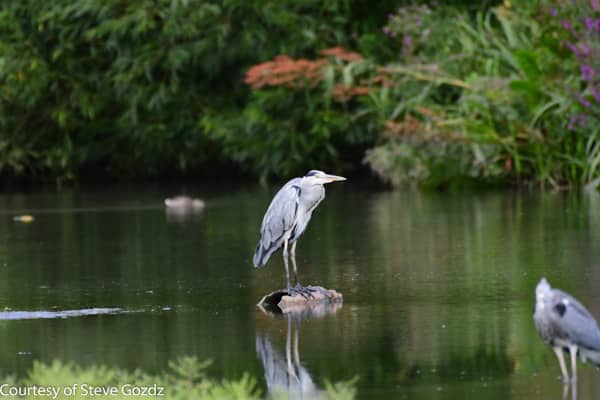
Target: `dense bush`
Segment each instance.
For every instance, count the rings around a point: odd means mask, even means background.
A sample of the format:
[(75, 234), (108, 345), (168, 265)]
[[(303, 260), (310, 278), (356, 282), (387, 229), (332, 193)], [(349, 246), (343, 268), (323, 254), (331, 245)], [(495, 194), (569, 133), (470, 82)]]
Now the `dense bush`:
[(214, 122), (206, 117), (206, 129), (217, 139), (222, 141), (225, 151), (233, 158), (252, 167), (256, 174), (265, 177), (272, 175), (288, 176), (304, 172), (310, 165), (342, 172), (362, 157), (362, 150), (372, 143), (379, 125), (375, 121), (358, 114), (362, 97), (370, 92), (371, 80), (366, 75), (362, 83), (357, 80), (358, 76), (368, 74), (372, 67), (371, 63), (364, 60), (360, 54), (337, 47), (320, 50), (320, 57), (315, 59), (293, 59), (286, 56), (279, 56), (273, 60), (255, 66), (249, 70), (245, 80), (254, 90), (240, 117)]
[[(324, 2), (313, 0), (289, 1), (255, 1), (145, 0), (134, 2), (119, 0), (58, 0), (54, 1), (6, 0), (0, 6), (0, 174), (4, 176), (52, 176), (69, 179), (84, 170), (123, 176), (156, 174), (198, 169), (229, 161), (231, 156), (240, 163), (240, 170), (259, 170), (261, 162), (221, 149), (223, 144), (209, 122), (216, 121), (219, 129), (237, 129), (246, 125), (240, 114), (249, 92), (242, 80), (248, 67), (282, 53), (292, 56), (308, 55), (325, 45), (346, 44), (354, 33), (374, 27), (379, 19), (374, 12), (358, 20), (353, 18), (353, 13), (365, 8), (366, 2), (339, 0)], [(363, 39), (365, 46), (377, 47), (376, 41), (366, 35)], [(307, 155), (298, 150), (298, 154), (286, 152), (286, 157), (301, 158)], [(331, 118), (316, 112), (315, 118)], [(379, 7), (389, 7), (391, 3), (382, 2)]]
[(0, 166), (5, 172), (16, 174), (28, 169), (33, 173), (50, 173), (62, 178), (70, 178), (79, 168), (91, 165), (120, 173), (150, 172), (175, 161), (182, 167), (202, 159), (205, 142), (195, 126), (203, 101), (200, 95), (210, 80), (197, 79), (203, 75), (210, 77), (216, 75), (215, 66), (204, 62), (208, 54), (217, 53), (220, 41), (227, 35), (225, 23), (213, 23), (223, 17), (220, 8), (207, 3), (177, 2), (67, 1), (38, 2), (34, 1), (10, 1), (4, 3), (0, 16), (1, 36), (0, 84), (3, 95), (0, 105), (1, 151)]
[[(581, 94), (583, 78), (568, 47), (585, 45), (572, 42), (588, 41), (587, 47), (597, 48), (598, 34), (590, 35), (590, 28), (584, 26), (585, 3), (564, 2), (562, 21), (557, 12), (540, 1), (528, 1), (514, 6), (502, 5), (474, 15), (455, 14), (452, 9), (420, 7), (420, 13), (400, 8), (383, 30), (398, 42), (404, 57), (391, 67), (396, 77), (393, 81), (403, 94), (396, 99), (404, 111), (386, 123), (382, 143), (368, 153), (367, 161), (383, 178), (397, 184), (412, 181), (438, 186), (469, 178), (490, 182), (529, 182), (557, 188), (581, 185), (596, 186), (600, 175), (600, 143), (598, 135), (597, 105), (590, 100), (596, 82), (588, 82), (586, 90)], [(588, 15), (588, 25), (597, 20)], [(588, 6), (587, 12), (596, 12)]]
[(597, 187), (600, 182), (600, 139), (597, 120), (600, 109), (600, 62), (596, 53), (600, 39), (598, 3), (594, 0), (558, 3), (533, 0), (518, 2), (378, 2), (376, 6), (364, 0), (232, 1), (169, 0), (129, 2), (121, 0), (59, 0), (48, 2), (9, 0), (0, 4), (0, 176), (74, 178), (86, 172), (119, 176), (212, 172), (219, 166), (230, 165), (263, 178), (297, 174), (316, 167), (341, 172), (359, 168), (363, 159), (382, 179), (397, 184), (410, 182), (437, 187), (466, 180), (504, 184), (531, 183), (558, 188), (580, 186)]

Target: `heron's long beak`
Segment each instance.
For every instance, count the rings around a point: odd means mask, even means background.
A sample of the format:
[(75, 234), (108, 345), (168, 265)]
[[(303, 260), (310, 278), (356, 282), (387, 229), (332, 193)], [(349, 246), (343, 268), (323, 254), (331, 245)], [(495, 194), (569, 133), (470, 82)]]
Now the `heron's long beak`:
[(325, 175), (325, 179), (327, 179), (327, 183), (338, 181), (344, 181), (347, 179), (344, 177), (335, 175), (327, 174)]

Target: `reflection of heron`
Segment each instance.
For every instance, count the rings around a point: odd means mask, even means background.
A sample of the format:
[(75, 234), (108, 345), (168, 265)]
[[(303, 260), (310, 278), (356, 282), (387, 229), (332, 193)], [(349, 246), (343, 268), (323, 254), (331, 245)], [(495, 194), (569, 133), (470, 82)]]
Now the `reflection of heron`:
[[(287, 290), (289, 294), (306, 292), (298, 282), (295, 255), (296, 240), (303, 234), (311, 218), (312, 213), (325, 196), (324, 184), (336, 181), (342, 181), (347, 178), (334, 175), (330, 175), (318, 170), (312, 170), (303, 177), (293, 179), (286, 183), (274, 197), (263, 219), (261, 229), (261, 238), (256, 248), (253, 260), (255, 268), (264, 266), (273, 252), (283, 246), (283, 255), (286, 274)], [(296, 285), (292, 290), (290, 283), (288, 261), (288, 248), (291, 244), (291, 253)]]
[[(274, 348), (267, 335), (256, 333), (256, 350), (264, 368), (267, 387), (273, 398), (280, 398), (297, 399), (304, 398), (308, 399), (319, 398), (325, 398), (325, 391), (318, 389), (308, 371), (301, 365), (299, 351), (299, 343), (300, 325), (303, 320), (319, 318), (334, 314), (343, 307), (341, 303), (319, 303), (300, 309), (295, 309), (284, 315), (287, 321), (285, 356)], [(259, 307), (265, 315), (272, 318), (281, 319), (282, 315), (278, 313), (274, 313)]]
[(321, 391), (317, 388), (308, 371), (301, 365), (298, 347), (300, 324), (299, 320), (288, 314), (287, 317), (287, 328), (285, 358), (281, 353), (274, 349), (272, 343), (266, 335), (256, 335), (256, 350), (265, 371), (265, 378), (268, 390), (270, 394), (277, 398), (285, 394), (290, 399), (311, 398), (318, 397)]
[(575, 380), (572, 380), (569, 386), (569, 382), (564, 382), (563, 387), (562, 400), (568, 400), (569, 387), (571, 387), (571, 391), (572, 395), (571, 400), (577, 400), (577, 385)]
[(542, 278), (536, 288), (536, 301), (534, 315), (535, 326), (542, 339), (548, 344), (552, 346), (559, 362), (563, 378), (566, 383), (569, 379), (563, 355), (563, 350), (570, 352), (572, 376), (574, 382), (577, 378), (576, 358), (578, 353), (582, 361), (588, 361), (600, 367), (600, 330), (595, 320), (585, 307), (573, 297), (566, 293), (551, 287), (545, 278)]

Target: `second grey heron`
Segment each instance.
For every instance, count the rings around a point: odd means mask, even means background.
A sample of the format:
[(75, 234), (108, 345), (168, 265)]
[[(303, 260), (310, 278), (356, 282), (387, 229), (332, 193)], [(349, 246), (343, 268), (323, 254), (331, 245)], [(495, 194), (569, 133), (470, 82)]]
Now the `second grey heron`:
[[(331, 182), (347, 180), (344, 177), (333, 175), (317, 170), (311, 170), (303, 177), (295, 178), (287, 182), (277, 193), (271, 202), (263, 218), (261, 229), (261, 237), (254, 254), (253, 261), (255, 267), (261, 267), (265, 265), (272, 253), (283, 246), (283, 255), (286, 274), (287, 291), (291, 294), (295, 292), (302, 293), (303, 289), (298, 280), (295, 256), (296, 242), (305, 230), (315, 209), (325, 197), (325, 190), (323, 185)], [(291, 255), (296, 285), (292, 290), (290, 283), (288, 260), (288, 250), (291, 246)]]
[(600, 368), (600, 330), (595, 319), (583, 305), (573, 297), (562, 291), (551, 287), (546, 279), (542, 278), (536, 287), (536, 303), (533, 317), (536, 329), (542, 339), (553, 348), (559, 362), (563, 378), (565, 382), (569, 380), (564, 358), (563, 351), (568, 351), (570, 355), (572, 378), (575, 382), (577, 378), (576, 358), (578, 354), (584, 362), (588, 360)]

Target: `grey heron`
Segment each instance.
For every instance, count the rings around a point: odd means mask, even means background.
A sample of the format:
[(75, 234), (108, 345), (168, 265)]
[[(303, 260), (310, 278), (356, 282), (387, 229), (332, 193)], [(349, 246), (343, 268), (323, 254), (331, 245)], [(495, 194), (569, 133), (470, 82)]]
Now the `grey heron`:
[[(344, 177), (333, 175), (317, 170), (311, 170), (305, 176), (296, 178), (289, 181), (277, 192), (264, 215), (261, 227), (261, 237), (255, 251), (253, 262), (255, 267), (261, 267), (265, 265), (272, 253), (283, 246), (283, 256), (286, 275), (287, 290), (289, 294), (296, 293), (302, 294), (304, 290), (298, 280), (295, 253), (297, 240), (304, 232), (311, 218), (313, 212), (325, 196), (325, 190), (323, 185), (331, 182), (347, 180)], [(288, 252), (291, 254), (296, 286), (292, 289), (290, 282), (288, 260)]]
[(569, 380), (564, 358), (563, 351), (568, 351), (570, 355), (572, 378), (574, 382), (577, 378), (577, 354), (584, 362), (588, 360), (600, 368), (600, 330), (595, 319), (583, 305), (573, 297), (563, 291), (552, 288), (546, 279), (542, 278), (536, 287), (536, 302), (533, 316), (537, 332), (544, 341), (552, 347), (558, 359), (562, 375), (565, 382)]

